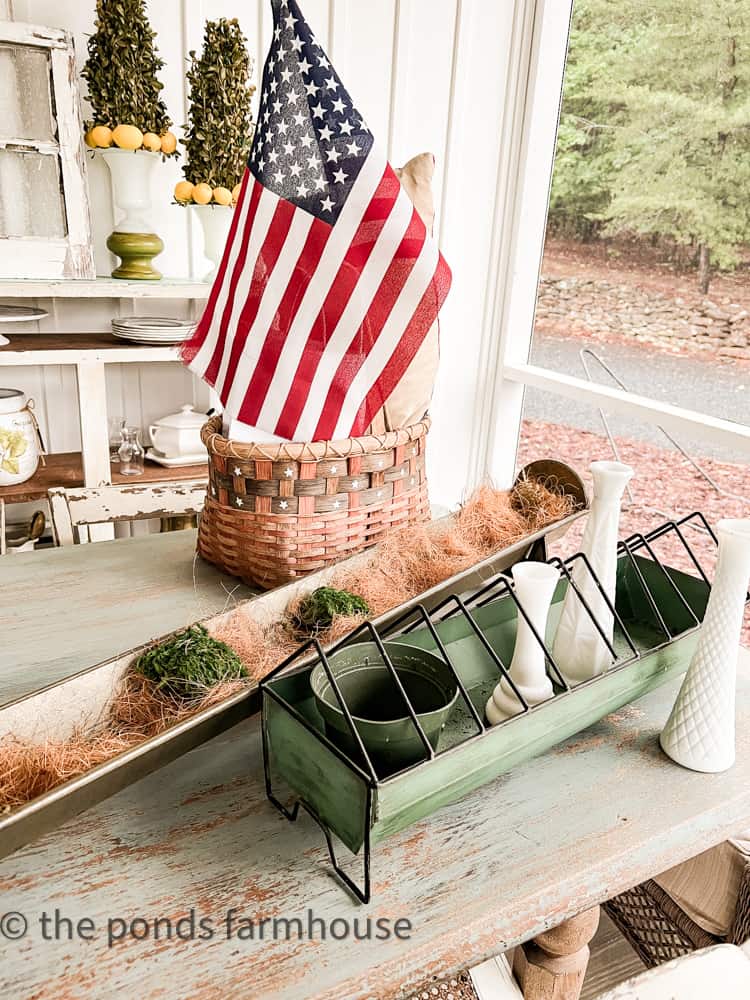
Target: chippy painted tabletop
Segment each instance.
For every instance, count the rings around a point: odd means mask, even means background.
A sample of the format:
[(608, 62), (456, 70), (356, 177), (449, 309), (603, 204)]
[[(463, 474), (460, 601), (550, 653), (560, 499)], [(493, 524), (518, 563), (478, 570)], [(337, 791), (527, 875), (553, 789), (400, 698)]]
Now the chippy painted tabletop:
[[(410, 987), (432, 974), (449, 974), (531, 938), (632, 885), (716, 843), (750, 820), (750, 655), (742, 653), (739, 678), (737, 764), (723, 775), (703, 775), (676, 767), (659, 750), (657, 737), (671, 706), (677, 686), (670, 683), (541, 756), (374, 848), (372, 904), (358, 906), (331, 876), (320, 830), (307, 816), (290, 825), (265, 799), (258, 718), (250, 719), (0, 863), (0, 914), (24, 914), (28, 929), (21, 939), (0, 941), (0, 993), (16, 999), (49, 996), (62, 1000), (124, 996), (210, 1000), (223, 995), (256, 1000), (348, 1000), (408, 996)], [(307, 918), (307, 911), (325, 921), (371, 917), (410, 920), (410, 940), (319, 940), (286, 940), (259, 940), (261, 918)], [(234, 928), (255, 921), (255, 939), (227, 935), (226, 914), (232, 910)], [(173, 936), (154, 939), (154, 920), (160, 917), (172, 920)], [(107, 945), (108, 919), (115, 937), (127, 926), (136, 936)], [(54, 918), (90, 921), (75, 927)], [(177, 920), (183, 916), (183, 938), (176, 937)], [(82, 930), (91, 940), (70, 939)]]
[(224, 609), (234, 599), (242, 599), (253, 593), (237, 581), (196, 557), (196, 530), (188, 530), (25, 553), (0, 559), (0, 589), (4, 597), (0, 609), (0, 705), (6, 703)]

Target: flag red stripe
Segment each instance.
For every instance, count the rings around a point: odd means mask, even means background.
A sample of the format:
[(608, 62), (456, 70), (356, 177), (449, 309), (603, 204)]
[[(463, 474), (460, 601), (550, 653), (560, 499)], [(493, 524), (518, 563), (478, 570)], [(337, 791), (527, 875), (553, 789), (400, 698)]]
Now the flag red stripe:
[(328, 223), (315, 219), (268, 332), (238, 416), (243, 423), (255, 424), (273, 379), (281, 352), (294, 319), (333, 229)]
[(425, 226), (419, 214), (414, 210), (407, 230), (385, 274), (369, 308), (365, 319), (357, 331), (340, 363), (331, 383), (314, 436), (316, 440), (330, 439), (334, 434), (339, 415), (350, 385), (378, 338), (420, 253), (427, 234)]
[(221, 262), (210, 292), (206, 307), (191, 339), (182, 346), (180, 353), (185, 364), (189, 364), (199, 351), (205, 340), (212, 323), (217, 301), (220, 291), (223, 286), (231, 250), (235, 239), (241, 213), (248, 189), (252, 185), (259, 187), (249, 170), (246, 168), (242, 179), (240, 193), (234, 209), (228, 239), (223, 252)]
[(244, 349), (249, 332), (257, 315), (263, 293), (280, 255), (297, 209), (291, 202), (280, 200), (277, 205), (264, 242), (254, 264), (253, 274), (246, 301), (239, 317), (234, 335), (228, 364), (221, 393), (222, 402), (226, 405), (235, 376), (238, 363)]
[(381, 409), (411, 363), (433, 324), (447, 296), (451, 282), (451, 271), (441, 254), (434, 277), (418, 306), (410, 322), (382, 373), (367, 395), (350, 433), (353, 437), (363, 434), (377, 413)]
[(207, 367), (205, 377), (210, 384), (215, 386), (224, 352), (230, 318), (233, 310), (237, 285), (239, 278), (247, 263), (246, 256), (248, 243), (262, 193), (264, 189), (262, 185), (254, 180), (248, 211), (241, 237), (241, 244), (229, 283), (229, 287), (220, 322), (217, 339), (211, 359)]
[(391, 168), (387, 166), (380, 183), (364, 214), (342, 264), (312, 327), (294, 377), (280, 418), (274, 432), (281, 437), (293, 438), (321, 357), (330, 335), (335, 329), (359, 279), (361, 269), (367, 261), (401, 191), (399, 182)]

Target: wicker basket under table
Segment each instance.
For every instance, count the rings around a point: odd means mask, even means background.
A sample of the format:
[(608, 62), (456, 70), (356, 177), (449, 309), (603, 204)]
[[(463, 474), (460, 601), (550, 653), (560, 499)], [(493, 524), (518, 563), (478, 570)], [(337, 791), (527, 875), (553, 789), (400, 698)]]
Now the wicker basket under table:
[(603, 908), (632, 946), (646, 966), (652, 967), (682, 956), (698, 949), (721, 943), (743, 944), (750, 939), (750, 863), (745, 868), (736, 907), (733, 924), (726, 938), (715, 937), (696, 924), (668, 895), (655, 881), (649, 880), (609, 900)]
[(335, 442), (248, 444), (228, 440), (221, 434), (222, 418), (215, 415), (204, 427), (201, 435), (209, 454), (209, 485), (199, 527), (198, 550), (202, 557), (251, 585), (269, 588), (322, 568), (378, 542), (386, 532), (395, 527), (423, 522), (430, 518), (425, 465), (425, 444), (429, 423), (427, 419), (406, 429)]

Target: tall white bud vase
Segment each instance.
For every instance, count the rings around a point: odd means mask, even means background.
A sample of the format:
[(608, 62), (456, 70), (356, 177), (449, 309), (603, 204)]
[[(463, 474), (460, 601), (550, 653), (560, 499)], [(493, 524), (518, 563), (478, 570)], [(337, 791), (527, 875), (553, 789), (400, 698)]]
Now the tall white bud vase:
[(717, 529), (719, 548), (714, 582), (709, 599), (697, 648), (669, 718), (660, 738), (661, 746), (667, 755), (682, 766), (697, 771), (715, 773), (729, 769), (735, 761), (735, 701), (736, 675), (744, 606), (750, 577), (750, 519), (727, 519), (719, 522)]
[(202, 280), (206, 282), (214, 282), (223, 254), (228, 237), (232, 219), (233, 208), (229, 206), (207, 204), (209, 205), (193, 205), (192, 210), (197, 213), (203, 229), (204, 245), (204, 255), (213, 265), (211, 269)]
[[(516, 687), (530, 707), (547, 700), (553, 696), (553, 687), (546, 673), (546, 657), (544, 648), (537, 640), (523, 614), (518, 611), (516, 642), (509, 672)], [(511, 569), (517, 597), (540, 638), (544, 641), (547, 621), (554, 592), (560, 577), (558, 569), (545, 563), (528, 561), (518, 563)], [(522, 711), (523, 707), (508, 681), (503, 677), (494, 690), (486, 705), (486, 716), (491, 725), (495, 725)]]
[[(616, 585), (618, 535), (622, 495), (633, 474), (632, 467), (613, 461), (596, 461), (589, 466), (593, 477), (593, 496), (581, 547), (610, 600), (614, 604)], [(612, 664), (612, 656), (595, 624), (573, 588), (568, 587), (552, 651), (555, 662), (567, 681), (573, 685), (605, 672)], [(614, 618), (584, 562), (579, 559), (571, 575), (610, 642), (614, 633)]]

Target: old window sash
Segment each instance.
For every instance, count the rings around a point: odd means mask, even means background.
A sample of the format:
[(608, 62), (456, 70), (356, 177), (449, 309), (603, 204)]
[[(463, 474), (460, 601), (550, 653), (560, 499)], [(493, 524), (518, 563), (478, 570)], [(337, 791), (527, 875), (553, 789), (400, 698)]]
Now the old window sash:
[(489, 388), (482, 461), (483, 470), (500, 486), (508, 487), (513, 480), (521, 428), (525, 387), (531, 386), (646, 422), (663, 426), (672, 432), (732, 447), (738, 459), (750, 459), (750, 427), (529, 364), (562, 94), (570, 23), (574, 0), (531, 0), (524, 8), (518, 33), (519, 52), (517, 78), (514, 82), (512, 145), (515, 166), (505, 184), (505, 204), (511, 206), (503, 252), (498, 256), (490, 339), (497, 347), (493, 361), (494, 377)]
[(63, 30), (9, 21), (0, 21), (0, 279), (19, 278), (42, 279), (95, 277), (78, 87), (72, 36)]

